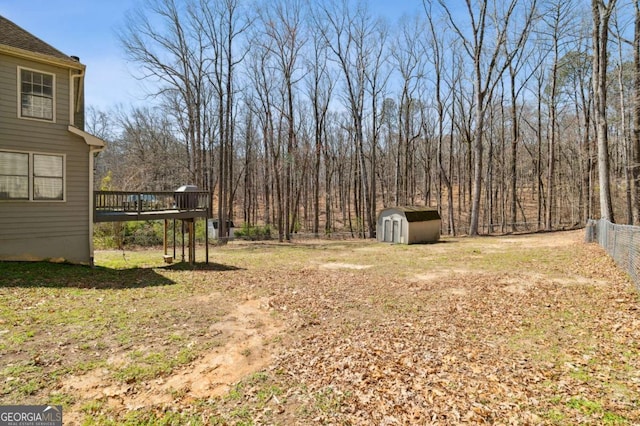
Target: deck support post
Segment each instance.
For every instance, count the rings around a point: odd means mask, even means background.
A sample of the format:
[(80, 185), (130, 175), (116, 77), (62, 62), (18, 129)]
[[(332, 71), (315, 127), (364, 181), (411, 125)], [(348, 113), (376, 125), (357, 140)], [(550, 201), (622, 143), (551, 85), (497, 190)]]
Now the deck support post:
[(163, 258), (164, 262), (169, 264), (172, 263), (175, 257), (175, 249), (173, 256), (169, 255), (168, 252), (168, 234), (169, 220), (164, 218), (163, 223), (164, 221), (163, 243)]
[(208, 223), (208, 215), (204, 218), (205, 226), (205, 249), (206, 263), (208, 266), (209, 262), (209, 242)]
[(191, 265), (195, 265), (195, 219), (189, 219), (188, 222), (189, 242), (189, 261)]
[(163, 244), (163, 253), (165, 256), (168, 255), (168, 220), (164, 218), (164, 225)]
[(184, 262), (185, 260), (185, 219), (181, 220), (181, 240), (182, 246), (181, 261)]

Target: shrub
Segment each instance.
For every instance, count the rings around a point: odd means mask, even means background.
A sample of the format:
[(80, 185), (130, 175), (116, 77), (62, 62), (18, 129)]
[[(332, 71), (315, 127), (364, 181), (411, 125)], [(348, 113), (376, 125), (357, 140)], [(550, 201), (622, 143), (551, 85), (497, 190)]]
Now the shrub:
[(97, 223), (94, 228), (94, 243), (97, 249), (122, 249), (124, 245), (124, 239), (125, 235), (123, 231), (124, 229), (124, 223), (120, 222), (112, 222), (110, 223)]
[(259, 240), (271, 240), (271, 228), (269, 225), (261, 226), (257, 225), (251, 226), (245, 222), (242, 227), (234, 231), (235, 238), (254, 241)]
[(95, 238), (94, 242), (97, 248), (104, 249), (121, 249), (127, 246), (142, 246), (144, 247), (162, 245), (163, 241), (163, 226), (162, 222), (154, 221), (147, 221), (143, 222), (122, 222), (104, 223), (96, 224), (94, 232)]
[(144, 222), (126, 222), (125, 229), (125, 236), (124, 241), (125, 245), (142, 246), (152, 246), (161, 245), (163, 242), (163, 225), (159, 222), (148, 221)]

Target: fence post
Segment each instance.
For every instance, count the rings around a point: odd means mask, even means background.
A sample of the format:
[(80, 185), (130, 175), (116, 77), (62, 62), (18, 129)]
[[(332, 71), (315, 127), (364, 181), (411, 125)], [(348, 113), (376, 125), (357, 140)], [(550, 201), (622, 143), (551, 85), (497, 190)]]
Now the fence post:
[(595, 225), (594, 221), (593, 221), (589, 219), (587, 222), (585, 231), (585, 242), (588, 243), (592, 243), (594, 240), (594, 229)]

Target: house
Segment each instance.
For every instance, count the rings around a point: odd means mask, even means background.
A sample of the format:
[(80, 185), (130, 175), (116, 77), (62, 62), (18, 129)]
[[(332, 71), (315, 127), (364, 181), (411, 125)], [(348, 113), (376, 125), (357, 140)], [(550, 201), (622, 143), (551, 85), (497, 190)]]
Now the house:
[(377, 240), (381, 242), (389, 242), (405, 244), (410, 244), (434, 242), (439, 241), (440, 233), (441, 219), (439, 213), (434, 209), (423, 207), (394, 207), (382, 210), (378, 216), (377, 227)]
[(84, 131), (84, 86), (85, 66), (75, 57), (66, 55), (0, 15), (0, 260), (49, 260), (91, 264), (93, 260), (93, 157), (106, 146), (102, 140)]

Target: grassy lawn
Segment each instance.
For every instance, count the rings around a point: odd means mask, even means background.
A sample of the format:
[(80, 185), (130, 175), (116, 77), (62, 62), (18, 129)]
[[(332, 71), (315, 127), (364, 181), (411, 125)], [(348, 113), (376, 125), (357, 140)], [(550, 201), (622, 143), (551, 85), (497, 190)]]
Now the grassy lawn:
[(0, 263), (0, 404), (62, 404), (66, 424), (302, 424), (592, 424), (631, 425), (640, 423), (640, 316), (638, 292), (598, 246), (584, 244), (582, 231), (505, 237), (445, 238), (438, 244), (409, 246), (380, 244), (369, 241), (311, 241), (285, 244), (236, 242), (210, 250), (211, 265), (163, 265), (161, 251), (97, 251), (95, 268), (47, 263)]

